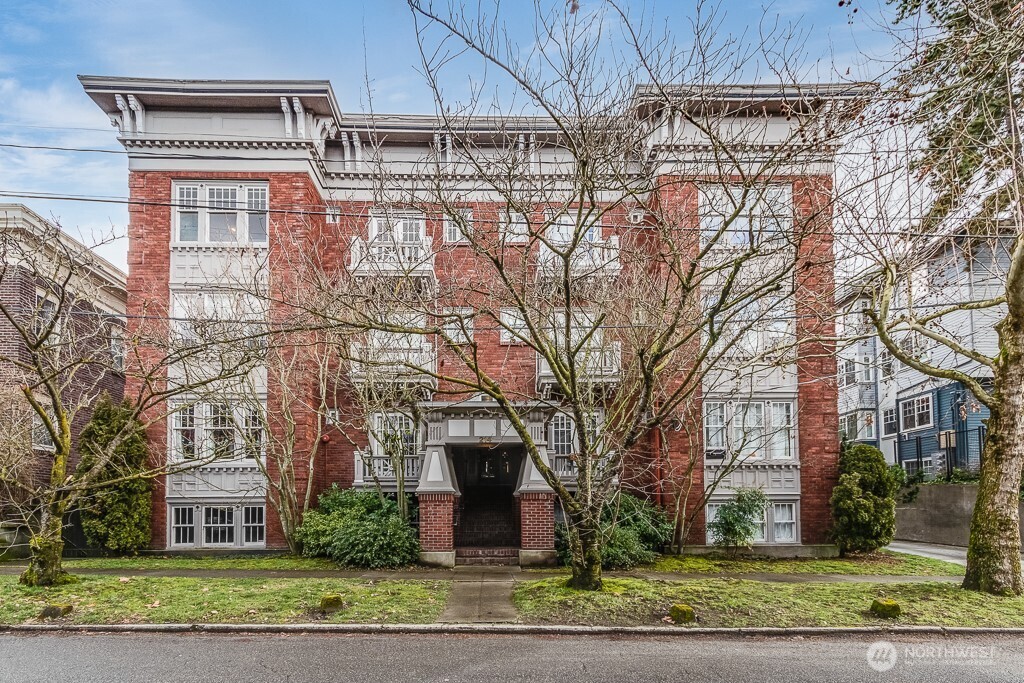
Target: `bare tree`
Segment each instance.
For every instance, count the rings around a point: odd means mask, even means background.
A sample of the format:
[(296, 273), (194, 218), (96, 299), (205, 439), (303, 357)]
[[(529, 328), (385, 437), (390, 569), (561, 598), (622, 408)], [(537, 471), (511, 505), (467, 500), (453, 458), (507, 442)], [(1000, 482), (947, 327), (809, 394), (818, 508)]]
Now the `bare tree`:
[(1021, 128), (1024, 81), (1024, 16), (1018, 3), (983, 0), (947, 0), (932, 3), (896, 2), (898, 23), (894, 33), (905, 59), (873, 114), (879, 130), (875, 140), (860, 151), (875, 162), (860, 171), (891, 182), (864, 182), (865, 193), (850, 194), (847, 211), (867, 267), (876, 274), (867, 290), (874, 298), (868, 314), (886, 350), (900, 362), (928, 376), (962, 383), (989, 412), (987, 437), (981, 459), (978, 496), (972, 521), (965, 588), (1003, 594), (1020, 594), (1024, 588), (1020, 572), (1019, 495), (1024, 458), (1024, 209), (1022, 202), (1024, 158)]

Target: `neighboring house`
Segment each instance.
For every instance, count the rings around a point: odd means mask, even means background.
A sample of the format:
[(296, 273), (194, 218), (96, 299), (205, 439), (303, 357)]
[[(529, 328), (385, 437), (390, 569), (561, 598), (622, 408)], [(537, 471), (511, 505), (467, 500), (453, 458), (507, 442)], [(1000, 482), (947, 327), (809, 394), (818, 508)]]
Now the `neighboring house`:
[[(128, 154), (131, 201), (129, 314), (165, 315), (183, 322), (201, 297), (207, 307), (217, 308), (217, 285), (231, 277), (225, 260), (238, 257), (262, 275), (288, 275), (272, 271), (300, 246), (279, 237), (284, 232), (341, 234), (334, 258), (340, 267), (367, 268), (366, 277), (409, 262), (422, 277), (440, 280), (465, 276), (434, 254), (471, 257), (450, 222), (415, 212), (384, 222), (374, 206), (370, 164), (363, 162), (371, 128), (385, 158), (415, 181), (418, 159), (431, 159), (438, 148), (438, 121), (430, 116), (382, 116), (376, 121), (340, 111), (330, 84), (324, 81), (187, 81), (86, 76), (80, 79), (87, 93), (111, 119)], [(836, 408), (833, 359), (820, 354), (770, 368), (738, 398), (713, 386), (693, 406), (705, 416), (698, 434), (672, 436), (670, 457), (700, 462), (693, 476), (699, 487), (715, 479), (741, 425), (759, 430), (774, 424), (773, 438), (721, 482), (706, 510), (697, 510), (697, 544), (704, 540), (704, 512), (711, 516), (738, 486), (762, 486), (772, 499), (757, 542), (791, 549), (827, 543), (830, 493), (837, 476)], [(555, 495), (524, 460), (522, 444), (493, 403), (475, 398), (453, 401), (424, 382), (423, 425), (384, 415), (379, 422), (406, 446), (409, 489), (418, 495), (420, 540), (423, 552), (454, 561), (456, 545), (519, 547), (523, 561), (549, 561), (554, 553)], [(258, 442), (261, 425), (226, 393), (223, 399), (187, 406), (150, 431), (151, 442), (166, 445), (169, 459), (193, 458), (197, 450), (223, 448), (227, 456), (196, 471), (160, 478), (153, 504), (154, 549), (281, 548), (284, 543), (280, 525), (266, 501), (266, 483), (246, 443)], [(364, 433), (324, 440), (315, 472), (300, 474), (299, 488), (312, 478), (317, 492), (335, 482), (345, 488), (395, 480), (377, 443)], [(550, 370), (528, 349), (493, 328), (457, 331), (473, 337), (500, 372), (541, 395), (551, 386)], [(811, 189), (832, 186), (829, 151), (779, 181), (775, 208), (785, 217), (818, 215), (829, 193)], [(574, 427), (559, 413), (547, 420), (528, 415), (528, 425), (556, 470), (568, 474)], [(793, 93), (739, 86), (732, 96), (772, 115), (773, 136), (786, 129)], [(798, 269), (799, 291), (814, 300), (795, 303), (827, 314), (833, 297), (831, 276)], [(677, 172), (676, 151), (685, 144), (672, 138), (673, 117), (661, 116), (651, 135), (651, 153), (663, 155), (662, 174)], [(621, 229), (608, 226), (592, 235), (594, 257), (615, 265)], [(695, 224), (709, 211), (694, 181), (683, 191), (663, 199), (686, 207)], [(387, 351), (436, 359), (435, 348), (392, 339)], [(789, 301), (780, 334), (798, 338), (797, 307)], [(831, 222), (826, 213), (816, 218), (827, 258), (831, 258)], [(614, 380), (621, 359), (608, 356), (594, 370)], [(477, 197), (472, 211), (498, 215), (505, 207)], [(509, 241), (515, 241), (516, 216), (505, 215)], [(532, 160), (546, 152), (521, 139)], [(351, 381), (365, 381), (356, 367)], [(262, 377), (264, 395), (274, 390)]]
[[(871, 306), (871, 278), (863, 276), (843, 285), (838, 300), (840, 312), (839, 336), (849, 341), (840, 349), (837, 364), (839, 391), (839, 421), (842, 438), (879, 447), (889, 463), (902, 465), (910, 475), (920, 472), (925, 478), (950, 473), (953, 469), (978, 470), (988, 411), (962, 383), (928, 376), (895, 360), (874, 333), (874, 328), (862, 311)], [(996, 242), (969, 243), (946, 238), (925, 247), (931, 252), (911, 278), (916, 307), (924, 311), (997, 296), (1008, 265), (1008, 249)], [(994, 356), (998, 337), (993, 325), (1005, 311), (998, 308), (986, 310), (959, 310), (942, 318), (940, 330), (966, 347)], [(958, 369), (988, 385), (992, 380), (990, 368), (956, 355), (937, 343), (926, 343), (920, 336), (896, 333), (899, 342), (927, 362), (941, 368)], [(894, 306), (905, 305), (905, 295)]]
[[(46, 278), (49, 264), (59, 262), (53, 258), (58, 241), (73, 252), (85, 250), (84, 246), (38, 214), (20, 204), (0, 204), (0, 233), (6, 265), (0, 277), (0, 301), (14, 317), (25, 316), (19, 324), (33, 334), (58, 313), (57, 294), (66, 284), (67, 300), (73, 302), (62, 312), (67, 320), (58, 320), (54, 337), (58, 342), (72, 334), (76, 315), (89, 321), (89, 344), (101, 344), (108, 347), (110, 361), (97, 370), (95, 366), (77, 369), (74, 381), (67, 386), (64, 398), (77, 406), (106, 391), (115, 402), (123, 397), (124, 330), (127, 298), (125, 273), (97, 255), (89, 253), (89, 263), (74, 272), (72, 277)], [(31, 422), (30, 434), (26, 431), (26, 446), (30, 443), (34, 455), (31, 475), (34, 481), (45, 481), (49, 476), (50, 465), (46, 453), (54, 448), (48, 434), (21, 394), (22, 379), (13, 363), (28, 360), (28, 349), (17, 328), (5, 316), (0, 316), (0, 354), (12, 362), (0, 362), (0, 390), (3, 394), (3, 433), (5, 439), (15, 439), (19, 421)], [(89, 410), (76, 412), (71, 434), (74, 442), (90, 417)], [(39, 400), (45, 404), (50, 399), (40, 394)], [(104, 321), (96, 327), (97, 315)], [(72, 467), (78, 458), (73, 454)]]

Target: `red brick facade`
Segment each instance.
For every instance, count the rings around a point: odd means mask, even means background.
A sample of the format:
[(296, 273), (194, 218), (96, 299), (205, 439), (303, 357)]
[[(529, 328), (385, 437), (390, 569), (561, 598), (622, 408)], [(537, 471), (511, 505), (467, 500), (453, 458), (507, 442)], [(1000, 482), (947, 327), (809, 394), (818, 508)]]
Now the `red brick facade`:
[(524, 492), (519, 495), (520, 533), (522, 550), (553, 550), (555, 546), (554, 528), (555, 494), (551, 493), (542, 493)]
[(420, 523), (419, 530), (419, 536), (421, 548), (424, 552), (450, 552), (454, 550), (454, 517), (456, 502), (456, 494), (442, 493), (418, 493)]

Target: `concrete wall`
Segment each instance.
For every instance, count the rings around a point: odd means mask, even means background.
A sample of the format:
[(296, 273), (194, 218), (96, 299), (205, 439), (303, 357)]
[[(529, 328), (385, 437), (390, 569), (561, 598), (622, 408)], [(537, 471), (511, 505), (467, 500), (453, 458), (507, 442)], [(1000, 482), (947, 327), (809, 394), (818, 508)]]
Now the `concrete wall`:
[[(896, 512), (896, 539), (901, 540), (964, 546), (968, 545), (970, 523), (978, 488), (972, 484), (949, 484), (945, 485), (921, 485), (916, 499), (908, 504), (898, 504)], [(1021, 514), (1024, 521), (1024, 505), (1021, 505)]]

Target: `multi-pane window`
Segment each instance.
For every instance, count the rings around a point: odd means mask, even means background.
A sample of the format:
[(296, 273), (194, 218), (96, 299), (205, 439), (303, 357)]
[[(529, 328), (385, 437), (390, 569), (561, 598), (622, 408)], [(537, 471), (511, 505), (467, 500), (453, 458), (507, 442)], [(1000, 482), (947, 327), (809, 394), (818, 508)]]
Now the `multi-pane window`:
[(203, 508), (203, 545), (233, 545), (235, 541), (235, 525), (234, 508), (230, 506), (209, 506)]
[(245, 458), (258, 459), (262, 457), (263, 453), (264, 429), (263, 418), (261, 412), (257, 407), (246, 406), (241, 409), (242, 414), (241, 433)]
[(444, 238), (446, 243), (453, 243), (466, 242), (473, 229), (473, 212), (469, 209), (459, 209), (457, 215), (446, 218), (444, 224)]
[(884, 380), (893, 377), (895, 373), (895, 360), (891, 353), (888, 349), (883, 349), (879, 354), (879, 369), (881, 377)]
[(793, 219), (791, 185), (772, 185), (765, 187), (746, 188), (736, 185), (709, 185), (700, 187), (699, 210), (703, 244), (713, 244), (719, 247), (747, 249), (778, 237), (790, 231)]
[(262, 544), (265, 539), (265, 510), (264, 506), (247, 506), (243, 508), (242, 540), (244, 544)]
[(423, 217), (418, 213), (391, 213), (371, 216), (370, 222), (371, 240), (409, 244), (417, 244), (422, 242), (424, 238), (425, 228)]
[(522, 343), (528, 332), (525, 319), (521, 310), (513, 308), (505, 308), (500, 310), (500, 342), (505, 344), (516, 343)]
[(858, 418), (857, 413), (850, 413), (839, 418), (839, 429), (841, 437), (847, 440), (856, 440), (858, 437)]
[(591, 216), (585, 210), (582, 215), (583, 224), (578, 227), (575, 217), (568, 214), (561, 214), (551, 219), (546, 234), (547, 240), (556, 246), (569, 244), (576, 240), (579, 231), (579, 242), (584, 245), (595, 242), (600, 238), (600, 223)]
[(172, 414), (172, 443), (175, 454), (181, 459), (193, 459), (198, 456), (196, 424), (196, 405), (187, 405), (180, 408)]
[(838, 387), (851, 386), (857, 383), (857, 365), (856, 360), (847, 358), (838, 360)]
[(53, 451), (55, 447), (51, 432), (47, 429), (41, 417), (33, 411), (32, 416), (32, 445), (33, 449), (38, 450)]
[(863, 383), (870, 383), (874, 380), (873, 369), (870, 357), (864, 357), (861, 362), (857, 372), (857, 380)]
[(723, 458), (727, 450), (726, 433), (726, 404), (722, 402), (704, 402), (704, 425), (705, 453), (706, 457)]
[(339, 207), (329, 206), (326, 209), (326, 223), (331, 224), (339, 224), (341, 217), (341, 210)]
[(563, 413), (557, 413), (551, 418), (550, 429), (550, 449), (554, 455), (570, 455), (576, 451), (575, 436), (575, 426), (571, 417)]
[(236, 433), (236, 427), (231, 406), (225, 403), (214, 403), (208, 405), (207, 421), (205, 435), (210, 442), (213, 457), (217, 459), (227, 459), (234, 457), (236, 445), (235, 441)]
[(763, 294), (739, 304), (729, 305), (722, 303), (719, 292), (709, 292), (703, 300), (709, 328), (713, 321), (719, 336), (711, 350), (715, 353), (724, 353), (731, 357), (751, 357), (784, 351), (795, 342), (795, 298), (787, 293)]
[(714, 401), (705, 401), (703, 405), (704, 449), (706, 459), (722, 459), (728, 452), (739, 458), (755, 459), (787, 460), (796, 458), (796, 438), (794, 404), (788, 401), (728, 402)]
[(896, 434), (899, 430), (897, 408), (889, 408), (883, 410), (883, 436), (888, 436)]
[(506, 210), (503, 215), (500, 226), (502, 241), (508, 243), (523, 243), (529, 241), (529, 222), (526, 215), (520, 212), (510, 210)]
[(171, 541), (172, 545), (195, 545), (195, 508), (192, 506), (176, 506), (171, 508), (172, 512)]
[(50, 331), (50, 339), (56, 339), (59, 335), (59, 322), (55, 322), (57, 315), (57, 302), (50, 298), (43, 296), (37, 296), (35, 311), (36, 315), (32, 323), (32, 332), (37, 340)]
[[(707, 538), (707, 543), (715, 543), (714, 535), (711, 530), (711, 524), (717, 516), (718, 512), (722, 505), (721, 503), (708, 503), (705, 508), (706, 516)], [(766, 517), (766, 512), (762, 511), (752, 540), (756, 543), (762, 543), (766, 542), (766, 532), (767, 528)]]
[(473, 342), (474, 321), (473, 316), (474, 310), (470, 308), (458, 308), (449, 310), (443, 320), (442, 326), (443, 332), (454, 344), (461, 345), (469, 344)]
[(925, 395), (901, 402), (900, 407), (901, 427), (903, 431), (918, 429), (929, 427), (933, 425), (932, 414), (932, 399), (930, 395)]
[(795, 507), (795, 503), (774, 503), (772, 506), (774, 543), (796, 542), (796, 528)]
[(209, 241), (214, 242), (238, 242), (238, 187), (208, 187), (208, 207)]
[(216, 183), (188, 183), (176, 185), (175, 204), (175, 241), (182, 244), (207, 242), (217, 244), (266, 243), (269, 224), (269, 198), (267, 184), (232, 184), (220, 182)]
[(268, 229), (268, 212), (267, 187), (248, 187), (246, 191), (246, 204), (249, 241), (256, 243), (267, 241)]
[(200, 228), (199, 223), (200, 214), (199, 207), (199, 186), (179, 186), (177, 199), (178, 207), (177, 213), (178, 219), (178, 234), (177, 238), (179, 242), (198, 242), (200, 237), (199, 232)]

